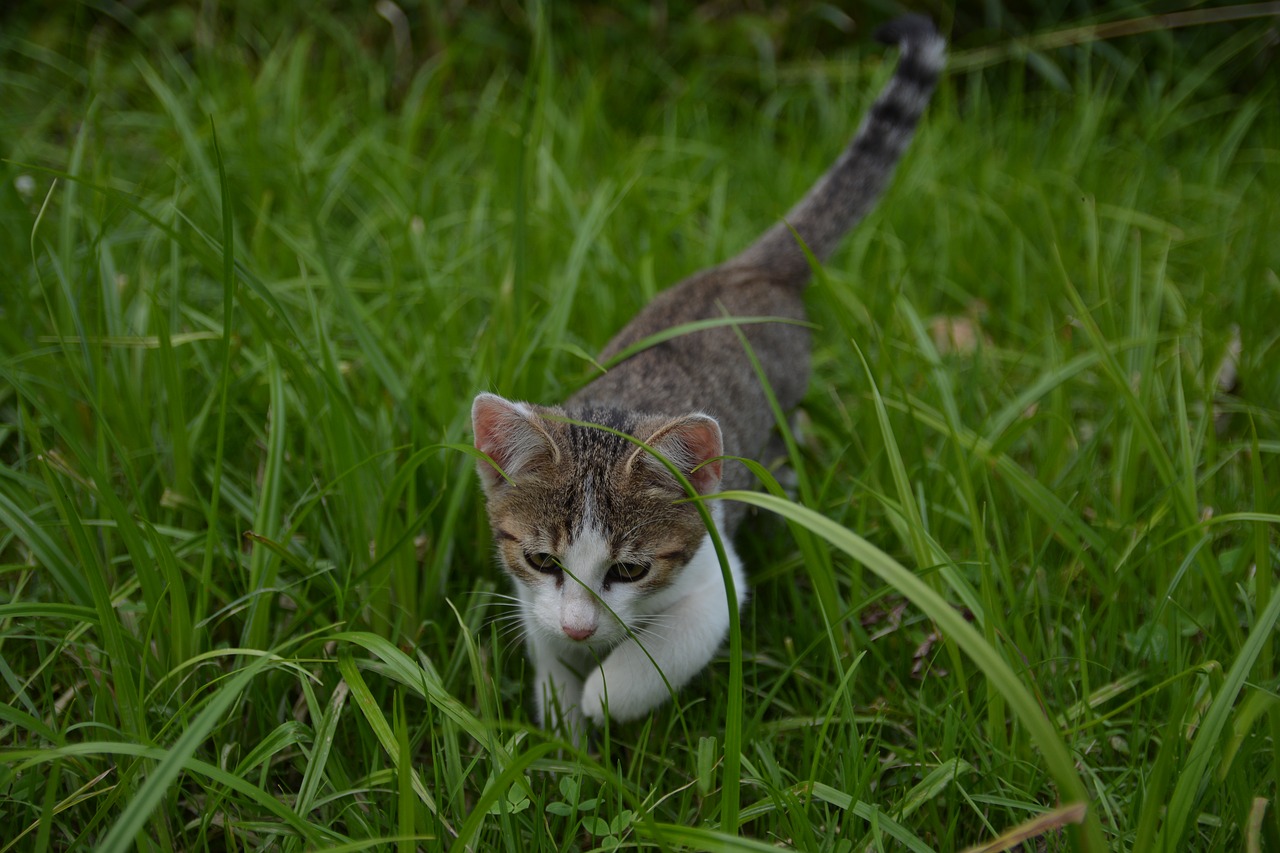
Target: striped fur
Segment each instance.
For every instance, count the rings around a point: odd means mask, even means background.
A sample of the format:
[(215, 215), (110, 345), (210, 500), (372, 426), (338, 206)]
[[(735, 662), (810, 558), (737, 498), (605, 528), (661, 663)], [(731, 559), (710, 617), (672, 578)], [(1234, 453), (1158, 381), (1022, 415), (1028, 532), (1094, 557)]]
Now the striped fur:
[[(476, 446), (503, 469), (509, 480), (484, 461), (478, 465), (501, 561), (513, 579), (535, 669), (538, 719), (546, 725), (564, 724), (580, 737), (585, 721), (628, 720), (643, 716), (699, 672), (714, 656), (728, 626), (728, 591), (701, 519), (667, 470), (626, 440), (597, 428), (566, 423), (564, 418), (611, 427), (647, 442), (681, 470), (700, 494), (751, 487), (754, 478), (746, 467), (718, 456), (762, 457), (774, 423), (769, 400), (735, 330), (721, 326), (682, 335), (633, 354), (575, 394), (563, 407), (542, 407), (479, 394), (472, 408)], [(878, 36), (901, 46), (901, 62), (844, 153), (791, 211), (738, 256), (662, 292), (606, 345), (601, 362), (657, 332), (727, 315), (804, 319), (803, 289), (810, 266), (796, 235), (820, 261), (829, 258), (842, 236), (866, 214), (887, 185), (929, 100), (945, 59), (944, 42), (927, 18), (908, 16), (883, 27)], [(779, 404), (787, 410), (799, 403), (809, 382), (809, 332), (799, 324), (761, 323), (740, 327)], [(742, 519), (742, 504), (712, 504), (716, 525), (727, 538)], [(748, 592), (741, 563), (725, 541), (739, 607)]]
[(792, 228), (819, 261), (826, 261), (838, 246), (839, 240), (867, 214), (889, 183), (897, 163), (908, 146), (945, 64), (945, 43), (928, 18), (914, 14), (893, 21), (878, 30), (876, 37), (882, 42), (900, 44), (902, 54), (896, 72), (868, 112), (854, 138), (832, 167), (785, 216), (729, 264), (770, 270), (774, 277), (797, 287), (804, 285), (809, 277), (809, 263), (792, 232)]

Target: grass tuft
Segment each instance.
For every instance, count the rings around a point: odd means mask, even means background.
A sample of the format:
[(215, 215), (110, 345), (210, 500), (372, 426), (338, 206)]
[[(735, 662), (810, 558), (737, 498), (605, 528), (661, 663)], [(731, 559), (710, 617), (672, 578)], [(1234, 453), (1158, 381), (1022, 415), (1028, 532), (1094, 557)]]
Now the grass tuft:
[(816, 340), (813, 386), (797, 418), (776, 411), (794, 477), (748, 462), (764, 491), (731, 496), (753, 506), (741, 543), (753, 591), (723, 658), (646, 722), (610, 727), (594, 750), (579, 750), (530, 724), (525, 653), (511, 626), (475, 479), (466, 412), (479, 390), (555, 403), (600, 372), (599, 347), (661, 288), (736, 251), (788, 208), (838, 153), (893, 64), (824, 4), (705, 20), (631, 2), (570, 16), (559, 6), (318, 8), (305, 16), (229, 2), (184, 9), (152, 4), (9, 13), (0, 42), (0, 512), (0, 849), (762, 850), (993, 849), (1020, 841), (1049, 850), (1280, 849), (1276, 566), (1280, 564), (1280, 243), (1280, 118), (1263, 6), (1085, 18), (1006, 37), (998, 28), (1017, 19), (987, 3), (985, 31), (960, 18), (954, 62), (887, 197), (819, 274), (807, 297)]

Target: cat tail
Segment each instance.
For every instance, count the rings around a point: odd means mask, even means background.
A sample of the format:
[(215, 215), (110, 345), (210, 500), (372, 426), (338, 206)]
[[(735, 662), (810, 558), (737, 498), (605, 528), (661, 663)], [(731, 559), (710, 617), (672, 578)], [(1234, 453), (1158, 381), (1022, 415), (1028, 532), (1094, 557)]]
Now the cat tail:
[(853, 140), (829, 170), (786, 215), (729, 264), (761, 268), (773, 277), (801, 288), (807, 281), (811, 268), (795, 234), (820, 262), (828, 259), (844, 234), (866, 215), (886, 187), (930, 99), (946, 57), (945, 42), (928, 17), (909, 14), (891, 21), (877, 30), (875, 37), (883, 43), (900, 45), (901, 55), (896, 71), (866, 115)]

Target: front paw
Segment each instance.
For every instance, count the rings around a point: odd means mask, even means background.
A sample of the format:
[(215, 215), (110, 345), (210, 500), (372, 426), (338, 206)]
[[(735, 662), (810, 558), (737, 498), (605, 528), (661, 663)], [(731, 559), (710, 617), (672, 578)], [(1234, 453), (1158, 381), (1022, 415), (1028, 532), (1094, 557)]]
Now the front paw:
[(588, 719), (597, 727), (603, 726), (605, 718), (605, 681), (602, 669), (598, 668), (591, 672), (584, 683), (582, 695), (578, 709), (582, 715)]
[[(667, 689), (648, 660), (636, 661), (626, 659), (623, 648), (599, 668), (590, 673), (584, 683), (582, 696), (579, 707), (583, 715), (597, 726), (603, 726), (606, 716), (616, 722), (630, 722), (643, 716), (670, 696)], [(624, 652), (624, 660), (616, 660), (620, 652)]]

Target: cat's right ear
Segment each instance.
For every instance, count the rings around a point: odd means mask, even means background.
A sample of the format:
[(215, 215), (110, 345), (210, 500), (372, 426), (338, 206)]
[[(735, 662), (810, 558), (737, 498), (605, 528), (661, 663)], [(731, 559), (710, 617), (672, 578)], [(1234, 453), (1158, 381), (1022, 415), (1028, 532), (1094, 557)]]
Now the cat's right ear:
[[(722, 473), (722, 461), (718, 458), (723, 452), (722, 434), (718, 422), (708, 414), (691, 414), (674, 419), (661, 426), (644, 440), (648, 445), (675, 465), (689, 480), (699, 494), (706, 495), (718, 490)], [(654, 473), (667, 480), (671, 479), (664, 466), (644, 448), (638, 448), (632, 454), (627, 464), (628, 471), (638, 464), (646, 466)], [(672, 479), (669, 485), (676, 486)]]
[(558, 463), (559, 452), (555, 443), (540, 423), (536, 413), (526, 404), (509, 401), (495, 394), (481, 393), (474, 399), (472, 410), (472, 418), (475, 447), (486, 455), (500, 468), (501, 472), (486, 460), (479, 460), (477, 467), (485, 492), (489, 494), (506, 483), (503, 474), (512, 479), (537, 461), (546, 458), (553, 464)]

